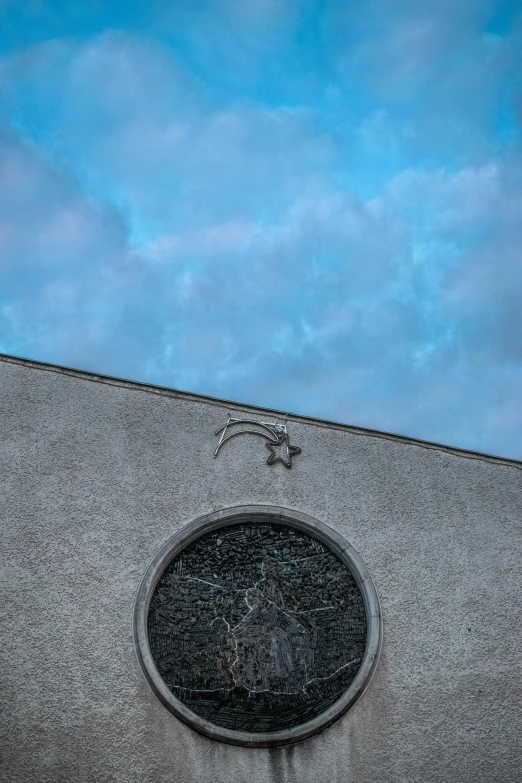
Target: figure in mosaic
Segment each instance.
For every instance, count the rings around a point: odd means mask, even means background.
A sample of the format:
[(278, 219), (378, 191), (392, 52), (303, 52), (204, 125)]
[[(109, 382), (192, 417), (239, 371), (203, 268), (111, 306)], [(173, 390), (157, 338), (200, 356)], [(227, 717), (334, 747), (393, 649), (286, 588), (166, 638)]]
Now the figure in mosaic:
[(235, 684), (243, 687), (252, 692), (271, 691), (275, 693), (290, 693), (302, 689), (307, 680), (308, 663), (310, 655), (310, 641), (307, 629), (293, 617), (282, 610), (274, 603), (265, 597), (259, 589), (253, 588), (246, 591), (245, 601), (250, 610), (244, 618), (233, 630), (236, 641), (236, 659), (232, 669)]

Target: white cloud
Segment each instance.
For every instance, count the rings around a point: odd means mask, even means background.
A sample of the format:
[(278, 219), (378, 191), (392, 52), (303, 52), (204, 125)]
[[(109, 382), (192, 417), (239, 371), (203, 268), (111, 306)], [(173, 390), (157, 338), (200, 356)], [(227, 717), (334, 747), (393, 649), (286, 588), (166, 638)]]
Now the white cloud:
[(80, 260), (95, 264), (102, 263), (104, 254), (115, 251), (125, 239), (125, 226), (121, 216), (113, 212), (101, 210), (85, 198), (70, 175), (51, 166), (40, 158), (31, 147), (20, 143), (11, 131), (0, 134), (0, 177), (2, 184), (0, 195), (0, 266), (18, 268), (25, 266), (67, 266)]

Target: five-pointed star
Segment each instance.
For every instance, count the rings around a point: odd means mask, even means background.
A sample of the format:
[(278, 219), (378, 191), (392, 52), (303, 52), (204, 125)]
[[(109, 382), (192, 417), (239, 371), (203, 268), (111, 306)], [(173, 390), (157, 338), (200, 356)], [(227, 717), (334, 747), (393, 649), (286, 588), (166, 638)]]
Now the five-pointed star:
[(280, 437), (277, 443), (266, 442), (267, 447), (271, 453), (267, 460), (267, 464), (272, 465), (278, 462), (283, 463), (287, 468), (291, 468), (292, 464), (292, 456), (299, 454), (301, 452), (301, 448), (296, 446), (290, 445), (288, 435), (286, 434)]

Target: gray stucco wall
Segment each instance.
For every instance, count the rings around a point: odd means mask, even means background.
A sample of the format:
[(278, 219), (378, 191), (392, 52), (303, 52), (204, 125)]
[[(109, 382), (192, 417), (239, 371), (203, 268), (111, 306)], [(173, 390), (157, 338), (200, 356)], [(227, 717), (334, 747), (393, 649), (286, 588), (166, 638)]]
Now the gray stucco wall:
[[(259, 439), (236, 438), (213, 460), (214, 432), (234, 406), (4, 360), (0, 360), (2, 568), (2, 781), (16, 783), (81, 783), (89, 781), (132, 783), (316, 783), (320, 780), (365, 783), (517, 781), (520, 758), (520, 613), (518, 608), (522, 493), (520, 464), (455, 453), (407, 441), (289, 418), (291, 440), (303, 448), (292, 469), (265, 465), (267, 453)], [(190, 520), (223, 507), (252, 503), (284, 506), (313, 515), (345, 536), (365, 560), (379, 593), (384, 617), (384, 644), (376, 674), (362, 698), (342, 720), (316, 737), (290, 748), (253, 750), (220, 744), (202, 737), (177, 721), (156, 699), (140, 672), (133, 646), (131, 620), (135, 594), (146, 567), (163, 542)]]

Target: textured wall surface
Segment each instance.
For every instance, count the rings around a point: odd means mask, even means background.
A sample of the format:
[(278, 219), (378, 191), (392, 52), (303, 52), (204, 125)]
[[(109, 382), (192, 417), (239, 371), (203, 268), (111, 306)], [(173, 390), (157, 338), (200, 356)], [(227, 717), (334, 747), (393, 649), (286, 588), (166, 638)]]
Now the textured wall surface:
[[(266, 465), (267, 453), (260, 438), (234, 438), (214, 460), (215, 430), (237, 409), (255, 417), (255, 411), (159, 390), (0, 359), (0, 472), (2, 532), (2, 757), (1, 780), (10, 783), (318, 783), (364, 783), (507, 782), (518, 780), (520, 755), (520, 630), (519, 589), (522, 465), (295, 418), (288, 421), (291, 441), (303, 448), (292, 469)], [(159, 547), (177, 530), (198, 516), (229, 506), (254, 503), (278, 505), (311, 514), (346, 537), (365, 560), (379, 593), (384, 617), (384, 644), (376, 673), (364, 695), (344, 718), (316, 737), (289, 748), (253, 750), (212, 742), (177, 721), (157, 700), (140, 672), (133, 645), (131, 625), (134, 598), (142, 575)]]

